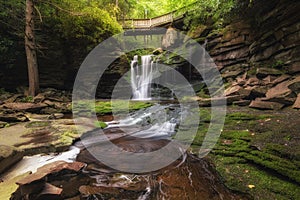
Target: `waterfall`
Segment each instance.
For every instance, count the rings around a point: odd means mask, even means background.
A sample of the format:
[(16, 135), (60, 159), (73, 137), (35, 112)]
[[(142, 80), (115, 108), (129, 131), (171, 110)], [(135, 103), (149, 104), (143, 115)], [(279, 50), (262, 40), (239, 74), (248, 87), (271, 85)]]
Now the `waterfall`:
[(136, 54), (131, 62), (131, 88), (132, 86), (133, 99), (138, 100), (144, 100), (151, 99), (151, 93), (150, 88), (151, 90), (151, 84), (153, 76), (153, 62), (151, 58), (152, 55), (149, 55), (141, 56), (141, 61), (142, 59), (141, 65), (138, 64), (138, 57)]

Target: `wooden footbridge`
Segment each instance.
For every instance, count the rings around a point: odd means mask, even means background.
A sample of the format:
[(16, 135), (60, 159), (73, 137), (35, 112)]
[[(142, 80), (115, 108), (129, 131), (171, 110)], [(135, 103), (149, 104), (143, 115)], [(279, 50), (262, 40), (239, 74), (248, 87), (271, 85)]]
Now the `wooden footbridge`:
[(145, 19), (127, 19), (119, 20), (119, 22), (123, 27), (123, 29), (128, 29), (147, 30), (151, 29), (155, 27), (166, 27), (179, 20), (183, 19), (186, 13), (191, 10), (192, 6), (197, 3), (196, 2), (180, 9), (171, 12), (157, 17)]

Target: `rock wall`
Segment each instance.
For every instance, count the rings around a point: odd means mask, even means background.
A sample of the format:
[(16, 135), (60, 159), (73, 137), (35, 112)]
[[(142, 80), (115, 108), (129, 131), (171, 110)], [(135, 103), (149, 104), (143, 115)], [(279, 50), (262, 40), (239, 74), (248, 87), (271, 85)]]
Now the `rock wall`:
[(291, 0), (269, 0), (265, 1), (254, 1), (248, 12), (241, 16), (238, 16), (232, 23), (221, 30), (215, 30), (207, 26), (202, 25), (192, 32), (188, 33), (199, 42), (207, 40), (207, 44), (206, 48), (218, 67), (225, 81), (229, 83), (229, 87), (226, 91), (226, 96), (229, 98), (239, 94), (240, 98), (235, 99), (237, 104), (243, 105), (247, 105), (251, 103), (252, 107), (267, 109), (272, 109), (281, 108), (288, 105), (292, 105), (297, 103), (296, 98), (299, 92), (299, 88), (289, 86), (292, 84), (297, 85), (299, 81), (300, 67), (300, 2)]
[(267, 65), (275, 67), (283, 65), (286, 70), (291, 73), (300, 72), (300, 60), (299, 56), (300, 52), (300, 16), (299, 12), (300, 6), (300, 1), (280, 0), (269, 1), (255, 1), (247, 15), (241, 17), (236, 20), (219, 33), (211, 33), (205, 29), (199, 34), (203, 37), (201, 34), (206, 31), (208, 42), (208, 49), (211, 55), (215, 60), (220, 69), (237, 64), (261, 65)]

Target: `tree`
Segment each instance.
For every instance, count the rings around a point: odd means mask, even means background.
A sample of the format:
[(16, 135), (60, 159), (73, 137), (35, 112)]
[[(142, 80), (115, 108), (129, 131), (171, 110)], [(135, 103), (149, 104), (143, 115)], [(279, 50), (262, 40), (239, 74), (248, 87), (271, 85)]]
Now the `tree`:
[(25, 48), (27, 61), (28, 73), (29, 86), (28, 95), (33, 96), (35, 96), (39, 91), (39, 82), (38, 65), (37, 60), (36, 47), (34, 29), (34, 5), (33, 0), (26, 0), (25, 17), (26, 22), (25, 29)]

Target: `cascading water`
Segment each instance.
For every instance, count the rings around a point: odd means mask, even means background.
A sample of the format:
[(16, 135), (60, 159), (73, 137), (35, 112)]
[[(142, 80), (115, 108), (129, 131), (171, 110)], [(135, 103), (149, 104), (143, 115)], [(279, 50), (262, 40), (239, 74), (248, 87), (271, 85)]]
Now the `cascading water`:
[(146, 55), (141, 57), (142, 62), (141, 65), (138, 65), (138, 56), (136, 55), (132, 61), (131, 64), (131, 84), (133, 95), (133, 99), (138, 100), (144, 100), (151, 99), (151, 84), (153, 77), (153, 62), (151, 58), (151, 55)]

